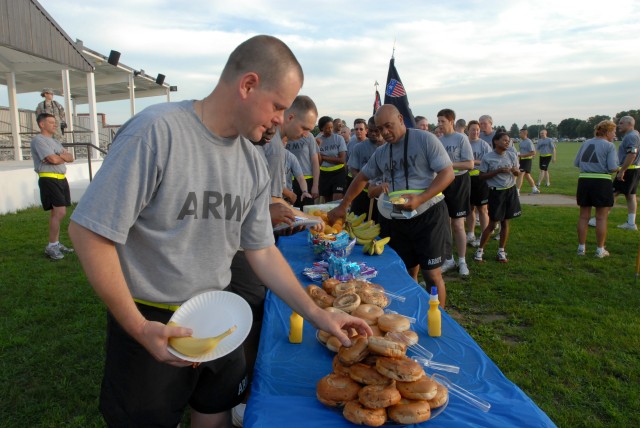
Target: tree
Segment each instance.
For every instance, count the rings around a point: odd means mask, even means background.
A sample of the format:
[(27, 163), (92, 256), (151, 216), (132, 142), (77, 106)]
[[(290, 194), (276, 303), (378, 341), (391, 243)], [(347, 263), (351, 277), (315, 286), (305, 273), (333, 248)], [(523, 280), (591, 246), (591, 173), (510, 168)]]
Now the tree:
[(545, 128), (543, 128), (547, 130), (547, 136), (551, 138), (557, 138), (558, 134), (557, 125), (552, 123), (553, 122), (548, 122), (545, 126)]
[(612, 118), (607, 115), (596, 115), (587, 119), (584, 126), (581, 125), (578, 129), (581, 130), (580, 136), (587, 138), (591, 138), (594, 136), (594, 132), (596, 125), (600, 122), (604, 120), (609, 120)]
[(624, 116), (629, 116), (634, 117), (635, 121), (635, 129), (640, 129), (640, 110), (631, 110), (627, 111), (624, 111), (617, 113), (613, 119), (615, 123), (618, 123), (619, 119)]
[(559, 137), (574, 139), (580, 136), (578, 133), (577, 129), (580, 124), (585, 121), (579, 119), (573, 118), (567, 118), (569, 119), (564, 119), (557, 125), (558, 133)]
[(515, 123), (513, 123), (509, 132), (510, 137), (515, 138), (517, 138), (519, 135), (519, 129), (517, 124)]

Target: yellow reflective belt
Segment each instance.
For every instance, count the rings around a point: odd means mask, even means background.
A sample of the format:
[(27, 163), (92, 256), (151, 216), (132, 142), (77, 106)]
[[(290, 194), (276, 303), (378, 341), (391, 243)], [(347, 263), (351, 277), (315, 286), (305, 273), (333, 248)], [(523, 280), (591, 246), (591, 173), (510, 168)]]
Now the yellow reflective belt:
[(50, 172), (40, 172), (42, 173), (38, 173), (39, 177), (51, 178), (60, 179), (65, 179), (65, 174), (54, 173)]
[(631, 165), (626, 169), (639, 169), (640, 167), (640, 165)]
[(611, 180), (611, 175), (603, 173), (580, 173), (578, 178), (592, 178), (603, 179), (607, 179)]
[(309, 179), (313, 178), (313, 175), (305, 175), (304, 177), (305, 179)]
[(149, 306), (162, 309), (173, 311), (175, 312), (180, 306), (181, 305), (173, 305), (158, 303), (151, 302), (140, 299), (134, 299), (135, 302), (146, 306)]
[(328, 167), (320, 167), (320, 170), (323, 171), (327, 172), (334, 171), (344, 168), (344, 164), (339, 164), (334, 166)]
[(495, 187), (491, 187), (492, 190), (498, 190), (500, 191), (507, 190), (515, 186), (515, 184), (513, 185), (508, 187), (500, 188)]
[(540, 157), (549, 157), (553, 156), (552, 154), (548, 154), (542, 155), (541, 153)]
[(526, 160), (534, 158), (532, 157), (534, 156), (530, 156), (526, 157), (521, 157), (520, 159), (522, 160)]
[(470, 176), (477, 176), (481, 173), (479, 172), (481, 171), (473, 169), (475, 170), (471, 170), (469, 173)]
[[(392, 192), (388, 194), (389, 197), (398, 196), (398, 195), (407, 194), (413, 194), (420, 193), (424, 192), (424, 190), (414, 189), (409, 189), (407, 190), (401, 190)], [(442, 193), (441, 192), (433, 197), (442, 195)]]

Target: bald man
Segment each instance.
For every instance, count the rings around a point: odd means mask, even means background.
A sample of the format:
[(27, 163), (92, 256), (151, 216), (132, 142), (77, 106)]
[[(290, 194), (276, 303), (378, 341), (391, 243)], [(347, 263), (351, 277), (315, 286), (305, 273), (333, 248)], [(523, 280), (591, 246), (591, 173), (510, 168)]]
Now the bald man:
[(231, 277), (230, 265), (233, 255), (242, 247), (249, 263), (261, 280), (302, 316), (320, 329), (332, 332), (348, 347), (351, 342), (340, 329), (354, 327), (363, 334), (372, 334), (365, 322), (344, 314), (334, 315), (317, 307), (307, 295), (274, 243), (269, 211), (270, 193), (268, 167), (250, 140), (259, 141), (266, 129), (285, 123), (284, 112), (292, 104), (303, 83), (303, 70), (291, 50), (277, 38), (261, 35), (243, 42), (232, 52), (213, 91), (202, 100), (164, 103), (149, 107), (132, 118), (120, 130), (100, 171), (73, 213), (69, 233), (91, 285), (108, 308), (106, 361), (99, 406), (108, 426), (178, 426), (188, 403), (191, 408), (191, 427), (230, 427), (230, 409), (242, 400), (247, 383), (246, 366), (242, 347), (219, 359), (196, 366), (168, 352), (168, 338), (191, 336), (191, 328), (165, 325), (180, 304), (205, 291), (226, 289)]
[(395, 106), (388, 104), (380, 107), (374, 116), (376, 126), (387, 143), (376, 150), (354, 179), (338, 207), (329, 212), (329, 222), (345, 217), (347, 209), (356, 196), (360, 194), (370, 179), (382, 176), (386, 191), (380, 198), (388, 201), (388, 197), (401, 197), (406, 200), (400, 213), (385, 208), (385, 202), (379, 203), (380, 214), (390, 221), (390, 244), (403, 260), (413, 278), (417, 280), (418, 269), (422, 268), (422, 272), (428, 287), (432, 285), (437, 286), (441, 306), (445, 307), (446, 297), (446, 290), (440, 267), (442, 266), (445, 241), (450, 233), (448, 214), (442, 191), (454, 180), (454, 174), (451, 161), (440, 141), (433, 134), (417, 129), (407, 129), (404, 124), (403, 117)]

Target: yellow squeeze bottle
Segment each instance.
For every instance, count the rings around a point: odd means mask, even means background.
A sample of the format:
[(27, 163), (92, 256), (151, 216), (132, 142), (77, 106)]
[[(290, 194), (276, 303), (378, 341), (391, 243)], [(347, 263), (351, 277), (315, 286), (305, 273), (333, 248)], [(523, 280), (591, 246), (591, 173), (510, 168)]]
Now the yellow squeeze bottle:
[(303, 330), (303, 326), (304, 320), (298, 313), (292, 312), (290, 319), (290, 326), (289, 339), (290, 343), (299, 344), (297, 343), (302, 343)]
[(441, 315), (437, 291), (437, 287), (432, 285), (429, 303), (430, 307), (428, 311), (428, 332), (429, 336), (436, 337), (441, 337)]

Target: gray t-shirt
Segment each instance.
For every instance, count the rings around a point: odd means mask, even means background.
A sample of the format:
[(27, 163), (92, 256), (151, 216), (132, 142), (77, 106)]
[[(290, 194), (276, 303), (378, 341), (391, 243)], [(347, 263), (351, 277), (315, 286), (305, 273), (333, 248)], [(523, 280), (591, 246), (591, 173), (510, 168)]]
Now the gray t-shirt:
[(134, 297), (152, 302), (179, 304), (203, 291), (224, 289), (230, 283), (232, 258), (239, 248), (262, 249), (274, 244), (269, 208), (269, 176), (265, 162), (251, 142), (244, 137), (222, 138), (212, 134), (200, 121), (193, 108), (193, 101), (184, 101), (177, 103), (164, 103), (149, 107), (130, 119), (119, 131), (104, 162), (71, 217), (73, 221), (114, 242), (127, 283)]
[[(517, 155), (512, 151), (507, 150), (501, 154), (493, 151), (483, 156), (479, 170), (484, 173), (507, 167), (510, 168), (516, 167), (517, 169), (519, 166)], [(500, 173), (493, 177), (487, 179), (486, 182), (489, 187), (504, 188), (508, 188), (515, 185), (516, 177), (510, 172), (505, 173)]]
[(588, 140), (583, 143), (578, 151), (574, 160), (574, 166), (578, 167), (581, 173), (594, 173), (609, 174), (617, 169), (618, 165), (616, 155), (616, 150), (614, 144), (602, 138), (598, 137)]
[(550, 138), (547, 138), (543, 139), (539, 139), (537, 143), (537, 150), (539, 154), (539, 155), (544, 156), (553, 155), (553, 152), (555, 148), (555, 144), (554, 144), (552, 139)]
[(34, 169), (37, 173), (46, 172), (61, 174), (66, 174), (66, 165), (64, 164), (55, 165), (43, 162), (46, 157), (52, 155), (59, 155), (64, 149), (61, 143), (53, 138), (45, 136), (41, 134), (38, 134), (33, 137), (30, 144), (31, 150), (31, 156), (34, 163)]
[(527, 138), (523, 140), (522, 140), (519, 145), (519, 151), (521, 155), (532, 152), (532, 151), (535, 152), (535, 148), (532, 141), (528, 138)]
[(296, 157), (292, 153), (285, 149), (285, 184), (287, 189), (292, 190), (293, 186), (293, 179), (298, 176), (303, 175), (303, 173), (299, 163)]
[(271, 179), (271, 184), (270, 188), (271, 196), (282, 198), (282, 191), (285, 185), (284, 180), (285, 175), (284, 166), (285, 161), (284, 156), (285, 149), (278, 130), (275, 135), (271, 138), (270, 142), (264, 145), (264, 153), (266, 157), (269, 172)]
[[(377, 149), (361, 171), (369, 179), (380, 177), (390, 184), (390, 192), (402, 190), (424, 190), (430, 186), (437, 173), (452, 164), (443, 146), (436, 136), (428, 132), (416, 129), (406, 129), (409, 134), (406, 160), (404, 158), (405, 137), (394, 143), (388, 143), (381, 146)], [(408, 188), (404, 169), (405, 161), (407, 166), (408, 176)]]
[[(355, 136), (352, 136), (347, 146), (347, 157), (346, 155), (347, 164), (355, 149), (361, 142), (359, 142)], [(362, 141), (363, 142), (369, 140), (367, 139), (366, 139)]]
[(312, 177), (313, 173), (311, 160), (312, 156), (316, 156), (319, 150), (316, 141), (311, 133), (307, 133), (305, 136), (299, 139), (287, 142), (286, 149), (295, 155), (299, 163), (305, 177), (305, 178)]
[[(474, 159), (473, 152), (468, 138), (465, 134), (454, 132), (448, 135), (441, 135), (440, 140), (450, 158), (453, 163), (458, 162), (462, 162), (472, 160)], [(455, 175), (458, 176), (462, 175), (468, 172), (468, 170), (454, 170)]]
[(483, 140), (487, 142), (491, 147), (493, 147), (492, 142), (492, 140), (496, 133), (496, 131), (493, 131), (493, 132), (489, 134), (485, 134), (485, 133), (481, 131), (479, 137)]
[[(345, 140), (340, 135), (333, 133), (329, 137), (325, 137), (322, 133), (316, 138), (319, 138), (321, 142), (319, 146), (319, 150), (321, 154), (327, 156), (338, 157), (340, 152), (346, 152), (347, 150)], [(320, 167), (334, 167), (338, 165), (330, 162), (323, 161)]]
[(362, 142), (358, 143), (357, 147), (354, 151), (349, 159), (348, 167), (355, 169), (359, 171), (363, 168), (379, 147), (381, 147), (372, 142), (368, 138)]
[(628, 154), (635, 154), (636, 156), (634, 160), (631, 165), (640, 165), (640, 156), (638, 156), (639, 151), (640, 147), (640, 136), (637, 130), (631, 130), (625, 134), (621, 143), (618, 149), (618, 159), (620, 167)]

